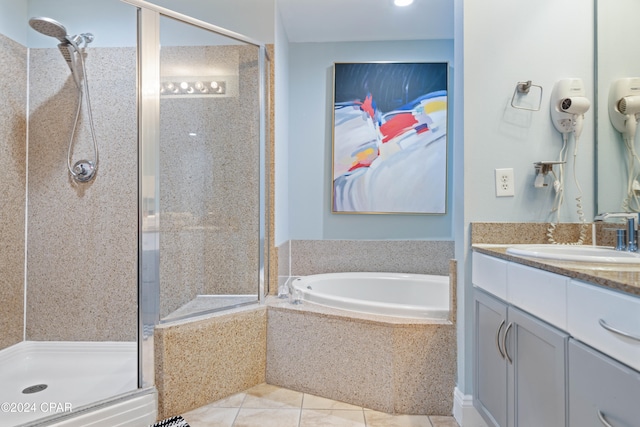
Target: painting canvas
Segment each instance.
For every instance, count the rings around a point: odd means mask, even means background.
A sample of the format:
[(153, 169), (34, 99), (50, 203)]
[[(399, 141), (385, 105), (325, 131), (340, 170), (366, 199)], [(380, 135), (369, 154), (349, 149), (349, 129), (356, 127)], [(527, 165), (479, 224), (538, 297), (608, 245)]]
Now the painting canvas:
[(391, 213), (446, 214), (447, 136), (447, 101), (448, 63), (334, 63), (333, 165), (332, 212), (337, 213)]

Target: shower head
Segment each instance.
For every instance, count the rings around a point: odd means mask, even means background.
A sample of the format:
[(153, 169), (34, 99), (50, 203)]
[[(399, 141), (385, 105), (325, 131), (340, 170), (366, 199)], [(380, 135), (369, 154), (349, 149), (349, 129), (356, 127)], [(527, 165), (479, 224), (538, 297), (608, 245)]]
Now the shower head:
[(73, 36), (69, 36), (65, 27), (60, 23), (50, 18), (44, 17), (34, 17), (29, 20), (29, 25), (35, 30), (44, 35), (56, 38), (60, 41), (58, 48), (62, 54), (70, 69), (75, 82), (80, 90), (81, 77), (79, 73), (80, 66), (78, 65), (78, 61), (82, 61), (80, 47), (84, 42), (84, 46), (93, 41), (93, 35), (89, 33), (85, 33)]
[(62, 42), (68, 42), (67, 36), (68, 36), (66, 28), (58, 22), (50, 18), (44, 17), (34, 17), (29, 20), (29, 25), (35, 30), (44, 35), (56, 38)]

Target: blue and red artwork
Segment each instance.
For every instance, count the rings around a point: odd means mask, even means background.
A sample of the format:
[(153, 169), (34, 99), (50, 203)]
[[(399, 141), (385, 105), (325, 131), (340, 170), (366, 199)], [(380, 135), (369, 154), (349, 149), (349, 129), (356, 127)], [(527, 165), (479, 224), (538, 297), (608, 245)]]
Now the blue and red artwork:
[(446, 214), (447, 135), (447, 63), (335, 63), (334, 68), (333, 194), (333, 213), (407, 213)]

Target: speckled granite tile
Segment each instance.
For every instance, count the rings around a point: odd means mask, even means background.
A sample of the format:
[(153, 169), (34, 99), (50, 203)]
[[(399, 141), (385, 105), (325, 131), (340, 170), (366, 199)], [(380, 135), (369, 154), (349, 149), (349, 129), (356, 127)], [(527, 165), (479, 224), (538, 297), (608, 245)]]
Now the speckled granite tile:
[(185, 321), (160, 326), (156, 329), (155, 350), (156, 386), (158, 390), (158, 410), (160, 419), (180, 414), (243, 391), (265, 381), (266, 344), (266, 307), (256, 306), (191, 321)]
[(3, 92), (0, 98), (0, 134), (4, 135), (0, 140), (0, 182), (2, 182), (2, 195), (0, 199), (0, 236), (2, 236), (2, 249), (0, 253), (0, 263), (2, 270), (0, 281), (0, 300), (3, 306), (0, 318), (0, 350), (23, 340), (24, 324), (24, 278), (25, 230), (26, 158), (26, 119), (25, 114), (27, 103), (26, 99), (27, 89), (27, 48), (0, 33), (0, 86)]
[(446, 275), (449, 271), (449, 260), (454, 258), (454, 241), (431, 241), (409, 240), (390, 241), (384, 240), (374, 241), (352, 240), (293, 240), (291, 244), (291, 270), (293, 276), (299, 276), (322, 273), (361, 271), (414, 273)]
[[(421, 321), (351, 313), (310, 304), (292, 305), (271, 297), (268, 301), (267, 372), (268, 383), (389, 413), (434, 414), (450, 414), (452, 406), (452, 391), (455, 387), (456, 349), (455, 325), (450, 322)], [(295, 359), (305, 363), (292, 363), (291, 354), (295, 354)]]
[(285, 285), (290, 278), (290, 255), (291, 241), (286, 241), (277, 248), (278, 256), (278, 267), (277, 286), (273, 286), (270, 290), (270, 295), (278, 295), (278, 288)]
[(452, 323), (456, 323), (457, 319), (457, 291), (458, 287), (457, 274), (457, 260), (453, 259), (450, 262), (449, 267), (450, 289), (450, 310), (449, 319)]
[(453, 407), (453, 392), (456, 381), (456, 330), (455, 325), (423, 325), (419, 328), (394, 328), (393, 333), (394, 357), (394, 413), (407, 414), (436, 415), (450, 415)]
[[(78, 185), (71, 181), (67, 169), (67, 150), (76, 107), (77, 92), (68, 68), (57, 48), (30, 49), (28, 223), (27, 280), (28, 286), (26, 323), (27, 340), (88, 340), (129, 341), (137, 339), (137, 187), (136, 48), (89, 48), (85, 57), (96, 135), (100, 153), (100, 165), (95, 181)], [(84, 108), (72, 159), (93, 158), (93, 151), (86, 112)]]
[[(543, 244), (548, 243), (547, 232), (548, 234), (549, 223), (518, 223), (496, 222), (475, 222), (471, 224), (471, 244), (513, 244), (517, 243), (536, 244)], [(559, 243), (570, 243), (579, 241), (580, 229), (581, 223), (559, 223), (555, 229), (554, 240)], [(592, 240), (591, 224), (589, 223), (587, 227), (584, 244), (591, 244)]]
[(393, 412), (393, 365), (392, 336), (386, 326), (344, 321), (302, 312), (268, 310), (267, 356), (267, 383), (360, 406), (365, 406), (386, 412)]
[(268, 55), (267, 62), (268, 66), (269, 102), (268, 108), (267, 140), (270, 142), (267, 145), (266, 154), (268, 161), (268, 193), (269, 197), (268, 208), (268, 221), (269, 227), (267, 233), (267, 242), (265, 243), (269, 252), (268, 262), (269, 270), (268, 282), (270, 295), (277, 294), (277, 286), (280, 274), (279, 269), (279, 258), (280, 254), (275, 244), (276, 210), (276, 199), (275, 182), (276, 184), (275, 138), (276, 134), (275, 129), (275, 44), (267, 44), (266, 48)]

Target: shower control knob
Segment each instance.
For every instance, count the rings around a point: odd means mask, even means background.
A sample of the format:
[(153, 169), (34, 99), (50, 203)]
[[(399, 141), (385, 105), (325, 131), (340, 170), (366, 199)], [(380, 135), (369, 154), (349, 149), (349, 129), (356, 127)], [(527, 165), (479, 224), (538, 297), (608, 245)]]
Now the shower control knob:
[(80, 160), (74, 164), (73, 169), (73, 177), (76, 181), (81, 182), (87, 182), (91, 180), (95, 175), (96, 170), (93, 162), (86, 160)]

